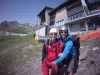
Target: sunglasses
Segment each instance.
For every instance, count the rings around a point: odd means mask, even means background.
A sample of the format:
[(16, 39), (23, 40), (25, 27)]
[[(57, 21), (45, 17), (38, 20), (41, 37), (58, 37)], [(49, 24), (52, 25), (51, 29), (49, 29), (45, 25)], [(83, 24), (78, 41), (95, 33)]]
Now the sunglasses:
[(62, 31), (59, 33), (67, 33), (67, 31)]
[(54, 33), (49, 34), (52, 35), (57, 35), (57, 33), (52, 34)]

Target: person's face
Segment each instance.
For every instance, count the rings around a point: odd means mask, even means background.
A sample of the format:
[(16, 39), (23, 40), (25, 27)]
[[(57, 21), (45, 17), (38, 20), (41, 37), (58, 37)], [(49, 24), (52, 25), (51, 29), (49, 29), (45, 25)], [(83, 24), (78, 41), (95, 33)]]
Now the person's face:
[(62, 38), (66, 38), (67, 35), (67, 31), (60, 31), (60, 34)]
[(50, 36), (51, 40), (55, 40), (57, 37), (57, 33), (50, 33)]

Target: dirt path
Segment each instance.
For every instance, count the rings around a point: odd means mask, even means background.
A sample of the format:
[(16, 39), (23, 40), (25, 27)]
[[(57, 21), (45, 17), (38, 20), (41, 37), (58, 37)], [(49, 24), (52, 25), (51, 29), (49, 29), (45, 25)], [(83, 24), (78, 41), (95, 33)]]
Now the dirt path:
[(30, 59), (30, 60), (24, 63), (22, 64), (24, 65), (20, 65), (16, 67), (15, 65), (13, 68), (13, 69), (16, 74), (17, 75), (41, 75), (41, 69), (40, 58), (38, 58), (35, 62), (34, 59)]

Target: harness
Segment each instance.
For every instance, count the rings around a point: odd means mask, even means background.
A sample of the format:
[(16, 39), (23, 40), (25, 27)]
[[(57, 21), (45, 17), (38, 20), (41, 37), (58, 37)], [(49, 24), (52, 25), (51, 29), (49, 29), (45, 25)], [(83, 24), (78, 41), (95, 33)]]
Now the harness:
[(51, 62), (58, 58), (58, 54), (61, 52), (60, 47), (60, 41), (56, 40), (57, 41), (53, 44), (54, 43), (50, 43), (52, 42), (48, 39), (45, 43), (45, 47), (47, 51), (46, 50), (47, 54), (45, 60), (46, 61), (44, 61), (47, 66), (48, 66), (52, 63)]

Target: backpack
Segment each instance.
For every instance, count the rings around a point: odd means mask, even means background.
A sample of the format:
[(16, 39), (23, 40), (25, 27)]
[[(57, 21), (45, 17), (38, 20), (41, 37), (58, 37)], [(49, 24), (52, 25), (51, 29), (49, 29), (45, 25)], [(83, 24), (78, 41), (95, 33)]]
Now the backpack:
[(75, 35), (72, 35), (72, 39), (76, 52), (77, 56), (80, 56), (80, 50), (79, 52), (80, 46), (80, 40), (79, 36)]
[(48, 61), (52, 61), (58, 58), (58, 55), (62, 50), (63, 45), (62, 42), (57, 40), (54, 44), (51, 45), (51, 43), (49, 39), (45, 42), (45, 48), (47, 49), (47, 53), (46, 58)]
[(80, 50), (79, 52), (80, 44), (80, 40), (79, 36), (75, 35), (72, 35), (72, 38), (67, 39), (66, 42), (70, 40), (72, 40), (73, 43), (76, 51), (76, 55), (79, 56), (80, 56)]

